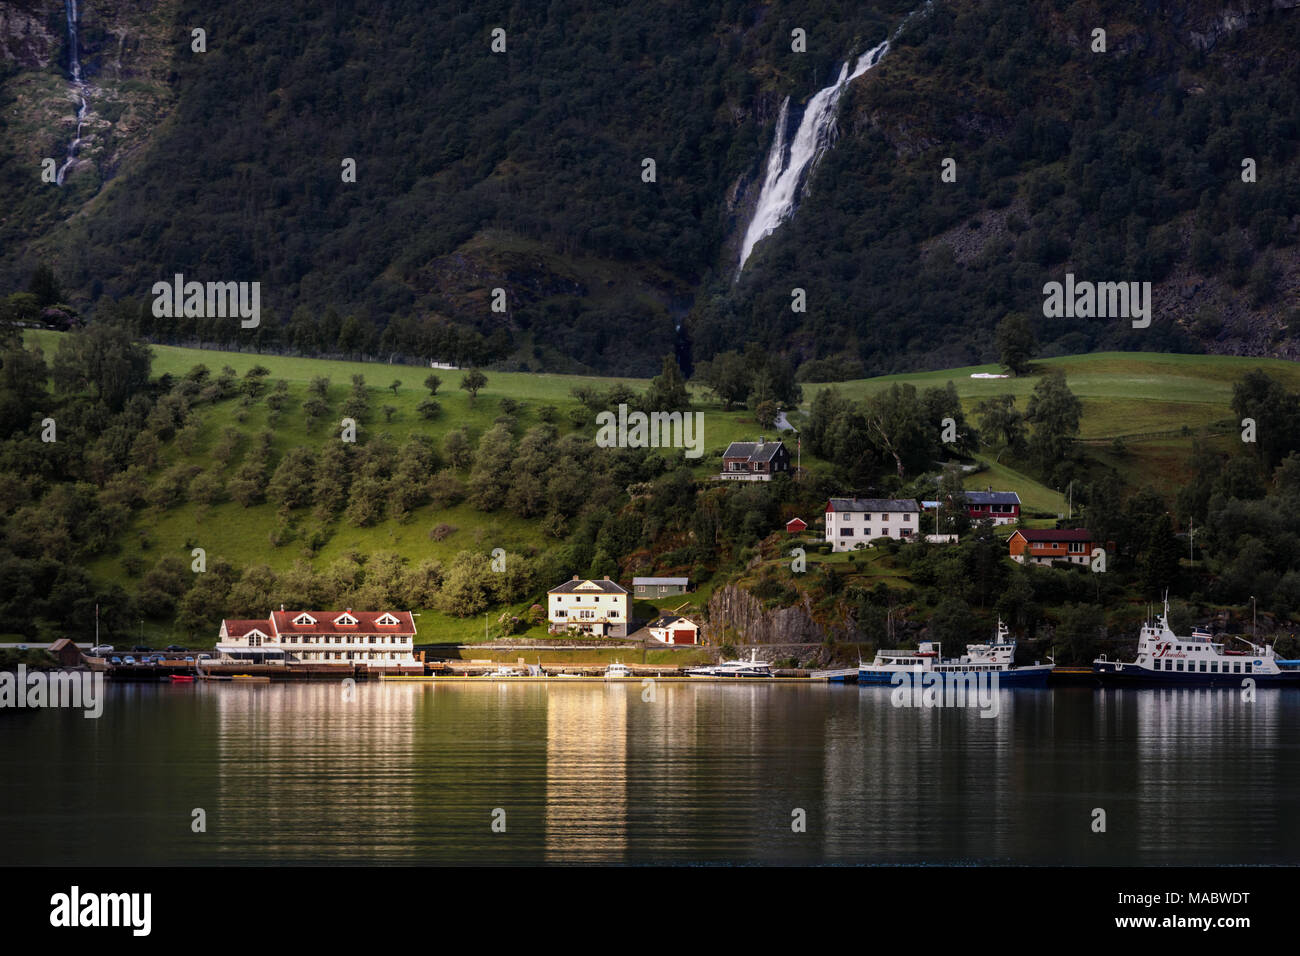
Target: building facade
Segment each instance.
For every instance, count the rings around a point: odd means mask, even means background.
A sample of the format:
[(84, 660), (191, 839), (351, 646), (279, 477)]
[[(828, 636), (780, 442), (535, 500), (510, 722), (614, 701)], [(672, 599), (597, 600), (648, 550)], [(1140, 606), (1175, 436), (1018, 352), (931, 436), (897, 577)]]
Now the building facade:
[(1016, 523), (1020, 518), (1021, 504), (1018, 494), (1014, 492), (997, 492), (989, 490), (984, 492), (972, 491), (965, 492), (968, 514), (973, 521), (991, 520), (994, 525)]
[(274, 611), (268, 619), (252, 620), (223, 619), (216, 648), (217, 659), (242, 660), (257, 663), (365, 664), (374, 667), (415, 665), (414, 642), (416, 631), (411, 612), (356, 612), (347, 609), (341, 611)]
[(871, 539), (882, 537), (906, 538), (920, 531), (920, 507), (915, 499), (832, 498), (828, 502), (825, 515), (825, 540), (832, 545), (833, 551), (847, 551), (870, 546)]
[(648, 626), (651, 636), (660, 641), (670, 644), (693, 645), (699, 643), (699, 625), (687, 618), (675, 615), (664, 615), (651, 622)]
[(724, 452), (721, 479), (728, 480), (770, 481), (773, 475), (790, 471), (790, 456), (781, 441), (768, 442), (763, 437), (757, 442), (732, 442)]
[(1090, 564), (1093, 550), (1101, 546), (1090, 531), (1082, 529), (1024, 529), (1013, 532), (1008, 540), (1009, 556), (1020, 563), (1049, 564), (1058, 561), (1084, 565)]
[(685, 577), (633, 577), (633, 593), (636, 598), (653, 598), (661, 596), (681, 595), (689, 592), (689, 579)]
[(630, 605), (629, 591), (606, 576), (600, 580), (582, 579), (575, 575), (572, 579), (548, 591), (548, 629), (550, 633), (576, 633), (594, 636), (625, 637), (628, 632)]

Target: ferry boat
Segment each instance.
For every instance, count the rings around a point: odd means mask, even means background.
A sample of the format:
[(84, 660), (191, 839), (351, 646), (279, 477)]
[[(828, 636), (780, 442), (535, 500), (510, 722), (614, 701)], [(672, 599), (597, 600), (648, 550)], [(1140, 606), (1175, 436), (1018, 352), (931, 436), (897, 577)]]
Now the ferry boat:
[(895, 674), (942, 674), (945, 682), (966, 679), (966, 675), (997, 674), (998, 686), (1029, 687), (1045, 687), (1054, 663), (1018, 666), (1014, 665), (1015, 640), (1009, 637), (1009, 630), (999, 618), (995, 637), (990, 642), (966, 645), (966, 654), (958, 658), (942, 658), (941, 645), (931, 642), (921, 642), (915, 650), (879, 650), (871, 664), (859, 662), (858, 681), (860, 685), (888, 685), (894, 683)]
[(1241, 686), (1244, 679), (1251, 678), (1259, 685), (1300, 686), (1300, 662), (1276, 658), (1273, 645), (1260, 645), (1236, 635), (1217, 642), (1210, 632), (1198, 628), (1188, 637), (1178, 636), (1168, 624), (1168, 603), (1166, 598), (1163, 614), (1142, 626), (1135, 660), (1126, 662), (1110, 660), (1104, 655), (1093, 661), (1093, 671), (1103, 684), (1163, 686)]
[(751, 660), (736, 660), (723, 662), (715, 665), (708, 665), (686, 669), (683, 673), (687, 676), (737, 678), (772, 677), (770, 662), (757, 660), (756, 650), (751, 652)]

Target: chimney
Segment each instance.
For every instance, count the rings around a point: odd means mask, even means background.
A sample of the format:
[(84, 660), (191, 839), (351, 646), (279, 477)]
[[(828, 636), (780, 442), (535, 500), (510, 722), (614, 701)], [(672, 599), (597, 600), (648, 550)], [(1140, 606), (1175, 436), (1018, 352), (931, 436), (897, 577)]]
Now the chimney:
[(609, 576), (607, 575), (606, 574), (603, 578), (603, 580), (608, 581), (610, 580)]
[(281, 607), (281, 611), (282, 613), (285, 612), (285, 606), (282, 602)]
[(575, 574), (572, 578), (573, 581), (579, 581), (579, 576)]

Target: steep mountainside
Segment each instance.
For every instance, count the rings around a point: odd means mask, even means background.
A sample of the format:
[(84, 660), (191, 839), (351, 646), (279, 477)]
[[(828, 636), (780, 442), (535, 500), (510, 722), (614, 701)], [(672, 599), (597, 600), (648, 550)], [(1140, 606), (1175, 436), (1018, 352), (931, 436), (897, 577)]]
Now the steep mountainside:
[[(476, 335), (475, 355), (506, 367), (650, 374), (674, 347), (686, 366), (750, 339), (800, 360), (840, 355), (865, 372), (969, 363), (994, 357), (991, 329), (1007, 311), (1028, 311), (1049, 354), (1112, 346), (1292, 355), (1296, 346), (1297, 130), (1300, 126), (1300, 0), (1184, 0), (1146, 3), (941, 0), (870, 3), (650, 2), (634, 6), (434, 2), (250, 4), (83, 0), (77, 40), (90, 106), (84, 143), (63, 187), (39, 183), (40, 158), (62, 159), (75, 128), (65, 3), (0, 1), (1, 186), (7, 198), (0, 228), (0, 289), (19, 289), (37, 263), (51, 263), (76, 306), (91, 315), (115, 299), (136, 311), (159, 278), (262, 282), (263, 321), (256, 346), (312, 352), (437, 357), (451, 326)], [(811, 98), (852, 58), (890, 37), (881, 63), (849, 85), (838, 107), (837, 140), (814, 167), (792, 217), (758, 245), (738, 282), (735, 267), (786, 97), (790, 135)], [(1154, 323), (1141, 333), (1114, 321), (1041, 320), (1042, 285), (1071, 271), (1094, 281), (1154, 281)], [(156, 340), (238, 342), (239, 328), (178, 323), (147, 328)], [(363, 334), (341, 341), (338, 314), (358, 316)], [(1241, 160), (1257, 161), (1258, 182), (1241, 183)], [(808, 311), (791, 312), (791, 289), (807, 290)], [(941, 181), (943, 158), (956, 160), (957, 182)], [(1092, 52), (1094, 28), (1106, 29), (1106, 53)], [(807, 53), (791, 50), (794, 29), (806, 30)], [(506, 289), (507, 312), (490, 308), (496, 287)], [(192, 50), (192, 29), (205, 30), (206, 52)], [(491, 50), (495, 27), (505, 29), (505, 53)], [(356, 182), (343, 182), (344, 160), (356, 160)]]

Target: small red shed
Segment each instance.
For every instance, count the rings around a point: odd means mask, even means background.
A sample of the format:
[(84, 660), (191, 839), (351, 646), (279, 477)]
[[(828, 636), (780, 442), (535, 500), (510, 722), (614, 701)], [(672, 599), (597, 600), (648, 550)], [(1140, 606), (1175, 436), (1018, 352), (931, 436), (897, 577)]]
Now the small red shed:
[(801, 519), (796, 517), (789, 520), (786, 524), (787, 533), (793, 534), (802, 532), (807, 529), (807, 524)]

